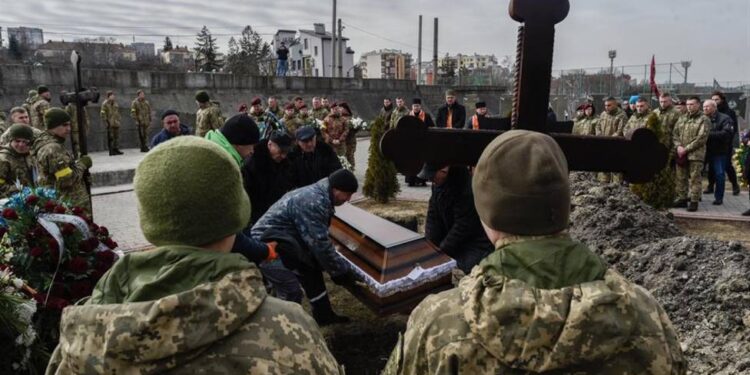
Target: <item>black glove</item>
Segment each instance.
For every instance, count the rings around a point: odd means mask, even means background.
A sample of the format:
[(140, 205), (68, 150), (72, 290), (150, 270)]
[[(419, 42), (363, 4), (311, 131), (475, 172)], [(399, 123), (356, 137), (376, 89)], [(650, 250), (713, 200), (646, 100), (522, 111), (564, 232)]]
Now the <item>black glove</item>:
[(331, 276), (332, 281), (336, 284), (343, 287), (351, 287), (355, 286), (358, 279), (357, 275), (352, 271), (348, 271), (343, 273), (336, 276)]

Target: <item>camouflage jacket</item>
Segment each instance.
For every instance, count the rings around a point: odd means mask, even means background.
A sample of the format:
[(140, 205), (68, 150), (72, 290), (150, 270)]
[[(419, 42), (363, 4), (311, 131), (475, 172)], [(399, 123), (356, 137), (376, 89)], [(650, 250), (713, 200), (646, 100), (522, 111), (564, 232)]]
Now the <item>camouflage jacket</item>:
[(50, 108), (50, 104), (47, 100), (40, 96), (36, 100), (32, 105), (29, 113), (31, 121), (31, 124), (33, 127), (43, 131), (46, 130), (44, 119), (44, 114), (46, 110)]
[(602, 112), (596, 126), (596, 136), (623, 136), (623, 129), (628, 119), (625, 114), (621, 109), (617, 109), (614, 114), (611, 114), (606, 111)]
[(142, 101), (137, 98), (132, 101), (130, 111), (130, 116), (136, 123), (138, 125), (146, 127), (150, 126), (152, 120), (151, 115), (151, 111), (152, 109), (149, 102), (145, 99)]
[(0, 149), (0, 198), (7, 198), (12, 194), (18, 191), (16, 184), (17, 180), (22, 186), (33, 187), (33, 167), (30, 155), (23, 155), (19, 154), (9, 146), (5, 146)]
[(284, 109), (280, 106), (277, 105), (276, 109), (275, 110), (269, 107), (267, 107), (265, 111), (274, 114), (274, 115), (277, 119), (281, 119), (284, 115)]
[(312, 109), (310, 112), (311, 117), (312, 117), (317, 120), (323, 120), (329, 115), (330, 111), (324, 107), (321, 106), (320, 108), (316, 109)]
[[(8, 145), (11, 140), (10, 138), (10, 134), (7, 129), (3, 131), (2, 135), (0, 135), (0, 145)], [(32, 127), (32, 131), (34, 134), (34, 139), (38, 138), (44, 131)]]
[(593, 116), (589, 117), (587, 116), (583, 116), (580, 118), (575, 120), (572, 131), (572, 134), (577, 135), (595, 135), (596, 130), (596, 126), (598, 122), (598, 118)]
[(623, 130), (623, 134), (626, 135), (631, 132), (639, 128), (643, 128), (647, 127), (647, 123), (652, 116), (656, 117), (658, 122), (658, 116), (650, 110), (644, 114), (640, 114), (636, 112), (629, 118)]
[(249, 115), (255, 122), (258, 126), (260, 135), (260, 139), (265, 139), (269, 138), (272, 132), (280, 129), (281, 127), (277, 118), (272, 113), (268, 112), (263, 112), (257, 115), (250, 112)]
[(121, 116), (117, 102), (115, 100), (111, 100), (107, 99), (109, 100), (105, 100), (101, 107), (100, 114), (102, 121), (103, 125), (114, 128), (119, 128), (120, 126)]
[(659, 118), (665, 131), (670, 135), (670, 141), (674, 130), (675, 126), (681, 115), (674, 107), (675, 106), (671, 106), (665, 110), (659, 108), (654, 111)]
[(396, 107), (391, 113), (390, 120), (390, 125), (387, 129), (391, 129), (395, 128), (399, 120), (403, 117), (409, 114), (411, 112), (405, 107), (400, 108)]
[(335, 114), (330, 114), (325, 118), (323, 126), (321, 129), (326, 142), (332, 144), (334, 140), (338, 141), (343, 144), (346, 140), (349, 133), (349, 122), (345, 117)]
[(695, 161), (704, 161), (706, 150), (706, 146), (711, 126), (710, 119), (704, 115), (700, 110), (693, 115), (689, 114), (680, 117), (675, 126), (672, 139), (675, 148), (681, 146), (686, 149), (688, 156), (688, 160)]
[(85, 305), (68, 307), (64, 310), (60, 326), (60, 341), (47, 368), (47, 374), (190, 374), (344, 374), (327, 348), (318, 327), (299, 305), (267, 296), (260, 272), (241, 255), (215, 252), (186, 246), (168, 246), (149, 251), (127, 254), (99, 281), (91, 298)]
[(285, 116), (281, 119), (281, 123), (291, 137), (294, 137), (297, 129), (305, 125), (306, 125), (303, 121), (299, 116), (293, 114), (293, 115), (289, 116), (283, 115)]
[(223, 123), (220, 110), (217, 106), (211, 104), (206, 107), (198, 109), (196, 113), (196, 135), (200, 137), (205, 137), (206, 133), (211, 130), (217, 130), (222, 127)]
[[(268, 210), (253, 226), (251, 230), (251, 237), (258, 239), (269, 229), (273, 229), (293, 235), (307, 252), (304, 256), (314, 258), (320, 266), (332, 276), (336, 276), (346, 273), (350, 270), (348, 263), (337, 254), (329, 235), (329, 225), (334, 213), (334, 207), (330, 197), (330, 191), (328, 178), (324, 178), (313, 184), (297, 189), (285, 194), (282, 198), (271, 206)], [(302, 259), (306, 264), (311, 262)]]
[(582, 244), (575, 242), (566, 236), (533, 239), (513, 238), (499, 241), (496, 250), (471, 271), (455, 289), (427, 297), (411, 314), (404, 337), (400, 337), (383, 374), (613, 374), (686, 374), (686, 365), (675, 330), (665, 312), (649, 292), (606, 267), (602, 261)]
[(33, 104), (37, 101), (39, 97), (37, 91), (38, 90), (30, 90), (27, 97), (22, 105), (23, 108), (26, 109), (27, 113), (30, 117), (32, 112), (31, 112)]
[(64, 148), (65, 139), (59, 138), (48, 132), (43, 132), (34, 142), (32, 149), (32, 155), (38, 175), (37, 186), (46, 186), (56, 188), (63, 199), (69, 199), (73, 205), (87, 210), (90, 208), (89, 199), (84, 180), (84, 174), (87, 168), (79, 161), (74, 160), (70, 152)]
[[(77, 106), (70, 102), (65, 108), (65, 110), (71, 118), (71, 126), (73, 134), (77, 134), (79, 132), (79, 128), (77, 118)], [(89, 134), (90, 124), (88, 115), (85, 105), (83, 108), (83, 117), (84, 127), (87, 135)], [(76, 143), (78, 140), (76, 137)]]

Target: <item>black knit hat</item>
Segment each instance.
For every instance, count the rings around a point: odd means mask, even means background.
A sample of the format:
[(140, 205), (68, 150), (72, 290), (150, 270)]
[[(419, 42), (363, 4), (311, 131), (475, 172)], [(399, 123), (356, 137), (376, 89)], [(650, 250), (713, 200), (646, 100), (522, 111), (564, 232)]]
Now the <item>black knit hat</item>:
[(420, 104), (420, 106), (422, 102), (420, 98), (415, 98), (412, 100), (412, 104)]
[(210, 101), (210, 98), (207, 92), (202, 90), (200, 91), (198, 91), (195, 96), (195, 100), (199, 102), (200, 103), (205, 103)]
[(17, 123), (12, 125), (8, 130), (9, 134), (11, 140), (16, 139), (23, 139), (31, 141), (34, 139), (34, 134), (32, 129), (29, 125)]
[(42, 85), (37, 88), (37, 93), (40, 94), (50, 91), (48, 87)]
[(293, 147), (293, 143), (292, 139), (286, 132), (280, 131), (274, 131), (271, 135), (269, 139), (278, 146), (284, 152), (288, 152)]
[(484, 101), (480, 101), (476, 103), (475, 108), (479, 109), (480, 108), (486, 108), (486, 103)]
[(220, 130), (220, 131), (232, 145), (249, 145), (259, 143), (260, 134), (257, 125), (247, 114), (242, 113), (234, 116), (227, 120)]
[(168, 116), (173, 115), (177, 115), (179, 118), (179, 113), (176, 111), (172, 109), (168, 109), (164, 111), (161, 116), (161, 120), (163, 120)]
[(329, 181), (330, 187), (344, 192), (353, 193), (357, 191), (358, 187), (358, 182), (356, 178), (352, 172), (348, 170), (344, 169), (340, 169), (330, 174)]

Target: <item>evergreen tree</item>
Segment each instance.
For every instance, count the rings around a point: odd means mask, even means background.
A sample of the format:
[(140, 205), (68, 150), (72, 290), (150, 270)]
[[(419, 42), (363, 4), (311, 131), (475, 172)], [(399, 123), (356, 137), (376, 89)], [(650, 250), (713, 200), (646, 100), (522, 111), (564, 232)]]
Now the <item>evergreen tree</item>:
[(397, 177), (397, 172), (393, 162), (385, 159), (379, 147), (380, 141), (386, 130), (386, 125), (383, 117), (379, 116), (372, 122), (371, 131), (371, 137), (369, 149), (368, 165), (363, 188), (363, 194), (368, 197), (380, 203), (388, 203), (389, 200), (395, 198), (400, 189)]
[(173, 46), (172, 42), (169, 36), (166, 36), (164, 41), (164, 45), (162, 51), (165, 52), (170, 51), (174, 49)]
[(213, 37), (208, 28), (204, 25), (199, 34), (197, 34), (196, 46), (194, 49), (199, 68), (204, 71), (208, 72), (217, 70), (222, 67), (218, 59), (218, 47), (216, 43), (216, 39)]
[[(675, 185), (675, 176), (671, 166), (672, 156), (670, 155), (665, 166), (655, 177), (651, 182), (643, 184), (632, 184), (630, 189), (646, 203), (657, 209), (661, 209), (670, 207), (676, 196)], [(654, 132), (661, 143), (670, 148), (670, 136), (664, 131), (663, 127), (656, 114), (652, 112), (648, 117), (646, 128)]]
[(272, 53), (270, 45), (264, 41), (258, 33), (254, 31), (250, 26), (245, 26), (238, 41), (233, 36), (229, 41), (227, 60), (227, 68), (235, 74), (254, 75), (258, 75), (265, 73), (267, 62), (272, 59)]

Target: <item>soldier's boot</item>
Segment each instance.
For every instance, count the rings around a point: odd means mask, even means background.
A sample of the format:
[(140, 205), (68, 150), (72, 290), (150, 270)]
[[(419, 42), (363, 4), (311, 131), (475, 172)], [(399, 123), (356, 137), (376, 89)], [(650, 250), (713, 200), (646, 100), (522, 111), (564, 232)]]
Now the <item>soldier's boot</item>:
[(677, 199), (673, 202), (672, 207), (675, 208), (686, 208), (688, 204), (688, 200), (686, 199)]
[(732, 189), (733, 187), (733, 195), (735, 196), (739, 195), (741, 191), (740, 189), (740, 185), (738, 183), (734, 183)]
[(740, 215), (745, 216), (750, 216), (750, 209), (749, 209), (745, 211)]
[(113, 145), (113, 140), (111, 136), (108, 139), (108, 144), (109, 156), (113, 156), (117, 155), (115, 151), (115, 149)]
[(119, 149), (119, 128), (114, 128), (113, 131), (112, 135), (113, 139), (112, 142), (112, 146), (116, 155), (121, 155), (125, 154)]
[(690, 201), (687, 208), (687, 211), (692, 212), (694, 212), (698, 210), (698, 202), (694, 201)]
[(327, 293), (317, 298), (317, 300), (311, 302), (313, 317), (319, 326), (325, 326), (333, 324), (339, 324), (351, 322), (350, 318), (336, 314), (333, 310)]

